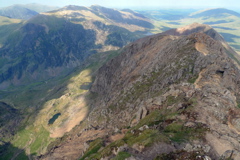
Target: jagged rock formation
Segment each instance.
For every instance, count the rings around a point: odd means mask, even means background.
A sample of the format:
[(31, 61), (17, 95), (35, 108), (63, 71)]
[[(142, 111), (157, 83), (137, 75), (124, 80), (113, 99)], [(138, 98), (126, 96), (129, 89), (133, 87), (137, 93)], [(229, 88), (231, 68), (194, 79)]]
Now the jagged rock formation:
[(240, 130), (239, 121), (239, 111), (240, 71), (237, 65), (229, 55), (230, 50), (223, 45), (223, 39), (212, 28), (210, 32), (205, 32), (205, 29), (210, 27), (204, 25), (195, 24), (181, 29), (184, 34), (172, 35), (174, 31), (170, 31), (160, 34), (143, 38), (125, 47), (119, 56), (111, 60), (100, 68), (90, 91), (98, 95), (92, 103), (92, 110), (87, 118), (82, 123), (66, 136), (64, 141), (58, 143), (52, 148), (48, 154), (38, 157), (40, 159), (76, 159), (80, 157), (91, 159), (107, 159), (123, 157), (127, 159), (182, 159), (226, 159), (228, 158), (236, 160), (240, 159), (240, 155), (239, 134)]

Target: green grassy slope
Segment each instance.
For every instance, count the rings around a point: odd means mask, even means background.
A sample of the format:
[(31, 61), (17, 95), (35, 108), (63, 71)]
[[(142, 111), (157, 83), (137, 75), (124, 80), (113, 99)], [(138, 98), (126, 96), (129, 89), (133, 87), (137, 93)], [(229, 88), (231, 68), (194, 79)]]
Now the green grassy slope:
[[(85, 65), (81, 68), (77, 69), (72, 73), (67, 76), (56, 79), (54, 79), (40, 83), (36, 83), (11, 89), (7, 91), (1, 91), (1, 95), (0, 100), (12, 105), (20, 111), (24, 115), (21, 123), (19, 122), (18, 130), (14, 136), (9, 139), (6, 139), (0, 136), (0, 141), (10, 144), (6, 145), (0, 144), (0, 149), (5, 150), (5, 152), (0, 152), (0, 157), (5, 157), (5, 160), (15, 157), (19, 158), (23, 157), (40, 155), (45, 153), (49, 144), (57, 139), (53, 136), (56, 134), (62, 136), (68, 130), (60, 130), (65, 127), (67, 121), (71, 121), (75, 119), (79, 121), (75, 116), (82, 116), (88, 113), (84, 110), (90, 110), (86, 102), (80, 111), (76, 110), (76, 104), (79, 104), (79, 97), (83, 97), (84, 101), (87, 102), (89, 98), (92, 98), (88, 91), (90, 86), (93, 81), (95, 71), (104, 63), (119, 53), (118, 51), (110, 51), (108, 52), (95, 54), (87, 59)], [(56, 112), (61, 113), (54, 121), (51, 125), (49, 122), (56, 114)], [(75, 113), (75, 115), (71, 115), (67, 113), (70, 112)], [(73, 125), (67, 123), (68, 127)]]
[[(13, 19), (6, 17), (0, 16), (0, 49), (1, 47), (3, 44), (1, 44), (5, 41), (3, 40), (6, 40), (7, 36), (15, 30), (17, 29), (23, 24), (24, 20), (17, 19)], [(1, 61), (0, 63), (1, 65)]]

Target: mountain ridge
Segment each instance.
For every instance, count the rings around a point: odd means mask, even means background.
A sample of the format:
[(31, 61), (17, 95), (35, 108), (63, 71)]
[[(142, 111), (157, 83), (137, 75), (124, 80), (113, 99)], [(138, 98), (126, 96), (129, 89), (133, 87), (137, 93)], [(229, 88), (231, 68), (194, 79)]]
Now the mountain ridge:
[(190, 17), (196, 18), (204, 16), (210, 16), (217, 17), (224, 16), (224, 14), (228, 14), (233, 15), (239, 17), (240, 17), (240, 14), (237, 12), (230, 10), (229, 10), (225, 8), (214, 8), (210, 9), (203, 10), (190, 14)]
[(39, 13), (50, 11), (58, 9), (60, 7), (52, 6), (44, 5), (36, 3), (29, 3), (31, 4), (19, 5), (25, 7), (25, 8), (35, 11)]
[(228, 50), (228, 54), (230, 54), (230, 57), (237, 59), (236, 63), (239, 63), (240, 61), (240, 57), (238, 53), (237, 53), (227, 44), (222, 35), (218, 34), (213, 28), (208, 25), (204, 24), (194, 23), (193, 24), (183, 27), (176, 29), (172, 29), (162, 33), (164, 34), (175, 35), (179, 36), (180, 35), (188, 35), (195, 32), (202, 32), (208, 35), (213, 38), (213, 39), (221, 42), (224, 47)]
[[(169, 43), (166, 47), (165, 55), (158, 51), (162, 58), (157, 58), (153, 56), (157, 51), (162, 49), (151, 48), (148, 43), (156, 47), (161, 45), (156, 42), (162, 36), (161, 34), (141, 39), (134, 44), (130, 45), (126, 56), (118, 56), (115, 61), (122, 60), (116, 64), (114, 60), (108, 63), (99, 70), (99, 73), (91, 90), (106, 98), (101, 98), (104, 105), (109, 106), (113, 105), (117, 109), (126, 106), (130, 107), (127, 112), (132, 113), (131, 108), (135, 106), (138, 111), (135, 110), (137, 122), (148, 114), (147, 111), (151, 113), (151, 105), (162, 108), (164, 105), (164, 97), (153, 96), (160, 90), (164, 90), (165, 87), (173, 85), (168, 91), (162, 91), (166, 96), (170, 93), (176, 97), (181, 97), (181, 92), (177, 86), (189, 86), (191, 88), (189, 84), (185, 84), (187, 78), (188, 83), (195, 78), (194, 85), (196, 89), (194, 94), (188, 87), (186, 87), (186, 99), (195, 97), (196, 99), (200, 98), (202, 93), (206, 93), (215, 102), (211, 103), (208, 99), (203, 98), (202, 102), (195, 106), (198, 122), (202, 123), (208, 126), (210, 130), (215, 130), (219, 135), (223, 134), (220, 128), (225, 128), (224, 119), (220, 114), (224, 114), (231, 117), (228, 113), (228, 109), (222, 109), (225, 107), (235, 110), (239, 110), (236, 103), (230, 101), (238, 97), (239, 86), (237, 81), (240, 74), (238, 68), (228, 56), (227, 49), (222, 45), (222, 41), (216, 40), (205, 34), (200, 32), (190, 34), (181, 38), (173, 37), (169, 36), (169, 40), (172, 39), (173, 44)], [(212, 147), (214, 155), (209, 154), (212, 158), (216, 156), (228, 156), (223, 154), (226, 150), (220, 148), (215, 144), (217, 140), (211, 141), (212, 134), (210, 132), (206, 134), (207, 143)], [(229, 99), (222, 100), (218, 99), (215, 90), (221, 91), (223, 88), (228, 93)], [(240, 155), (236, 145), (233, 144), (227, 147), (229, 150), (234, 149), (234, 159), (238, 159)], [(123, 105), (121, 102), (121, 94), (117, 91), (124, 87), (123, 94)], [(121, 114), (117, 114), (117, 111), (113, 112), (117, 117), (124, 121), (124, 117), (120, 118)], [(228, 125), (229, 129), (228, 133), (232, 133), (232, 136), (238, 134), (231, 132), (231, 125)], [(212, 120), (216, 118), (217, 120), (213, 122), (207, 122), (206, 117)], [(175, 102), (171, 102), (169, 108), (175, 108), (178, 104), (171, 106)], [(144, 95), (142, 98), (133, 96), (141, 93)], [(199, 55), (191, 49), (191, 43)], [(116, 127), (117, 121), (113, 120), (112, 125)], [(162, 65), (153, 67), (155, 62)], [(108, 70), (114, 66), (118, 70)], [(204, 104), (211, 106), (205, 109)], [(218, 107), (214, 107), (214, 103), (218, 103)], [(214, 111), (218, 112), (212, 116), (211, 115)], [(235, 94), (230, 93), (233, 88)], [(102, 92), (107, 89), (110, 92)], [(221, 141), (225, 138), (220, 136)], [(226, 90), (229, 86), (232, 89)], [(131, 124), (134, 126), (134, 119)], [(236, 143), (233, 139), (231, 143)], [(223, 146), (226, 142), (221, 142)], [(230, 76), (233, 71), (235, 74)], [(208, 79), (209, 75), (213, 78)], [(119, 94), (114, 95), (115, 91)], [(209, 87), (209, 90), (203, 91)], [(219, 128), (214, 126), (218, 124)], [(138, 55), (142, 52), (142, 56)], [(224, 104), (228, 103), (228, 107)], [(234, 128), (237, 127), (236, 122)], [(175, 50), (173, 45), (176, 45)], [(141, 46), (148, 50), (139, 47)], [(120, 124), (119, 128), (123, 127)], [(139, 51), (137, 47), (141, 48)], [(147, 70), (143, 71), (145, 67)], [(218, 92), (222, 94), (225, 92)], [(218, 77), (213, 76), (218, 75)]]
[[(207, 157), (209, 159), (227, 158), (238, 159), (240, 156), (240, 152), (238, 148), (238, 140), (232, 137), (237, 137), (239, 127), (237, 123), (238, 118), (233, 116), (240, 110), (237, 108), (239, 95), (239, 82), (240, 72), (237, 65), (233, 61), (226, 52), (227, 48), (219, 41), (202, 32), (198, 32), (187, 35), (174, 36), (164, 33), (146, 37), (138, 40), (128, 45), (123, 49), (121, 54), (108, 62), (99, 69), (90, 91), (94, 94), (98, 95), (92, 104), (92, 110), (89, 114), (89, 117), (85, 120), (79, 126), (69, 133), (67, 137), (71, 139), (59, 143), (50, 150), (48, 154), (39, 157), (39, 159), (50, 159), (59, 158), (64, 155), (71, 159), (75, 159), (80, 156), (80, 157), (92, 159), (99, 159), (103, 158), (108, 159), (121, 156), (122, 152), (129, 157), (136, 159), (143, 159), (167, 158), (184, 160), (185, 158), (194, 159), (198, 156), (203, 159)], [(67, 154), (70, 149), (72, 149), (72, 155)], [(80, 149), (84, 154), (77, 153)], [(197, 24), (195, 27), (202, 26)]]
[(18, 5), (12, 5), (14, 6), (10, 6), (5, 8), (0, 8), (0, 15), (2, 16), (18, 19), (25, 19), (25, 20), (29, 19), (38, 14), (38, 12), (28, 9)]

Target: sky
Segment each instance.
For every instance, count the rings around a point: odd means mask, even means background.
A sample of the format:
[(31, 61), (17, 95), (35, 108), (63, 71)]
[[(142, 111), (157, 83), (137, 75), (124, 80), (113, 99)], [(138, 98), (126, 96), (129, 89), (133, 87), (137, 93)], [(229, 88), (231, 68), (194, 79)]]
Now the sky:
[(15, 4), (22, 4), (35, 3), (54, 6), (62, 7), (68, 5), (90, 6), (95, 4), (107, 7), (124, 8), (129, 7), (127, 8), (138, 7), (142, 8), (146, 7), (173, 8), (221, 8), (235, 9), (239, 9), (240, 7), (240, 1), (238, 0), (117, 0), (65, 0), (0, 0), (0, 8), (2, 7), (6, 7)]

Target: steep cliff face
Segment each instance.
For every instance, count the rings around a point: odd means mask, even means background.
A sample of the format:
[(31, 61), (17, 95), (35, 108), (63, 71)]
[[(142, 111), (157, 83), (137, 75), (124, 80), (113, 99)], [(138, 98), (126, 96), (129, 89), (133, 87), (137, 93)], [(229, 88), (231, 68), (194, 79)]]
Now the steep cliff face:
[(223, 39), (216, 39), (213, 37), (222, 37), (213, 30), (214, 36), (195, 28), (200, 28), (204, 26), (194, 24), (194, 27), (188, 26), (188, 34), (184, 35), (174, 35), (165, 33), (143, 38), (125, 47), (119, 56), (111, 60), (101, 67), (91, 88), (91, 91), (94, 96), (91, 106), (92, 109), (87, 118), (77, 127), (65, 137), (67, 139), (54, 146), (47, 155), (38, 157), (41, 159), (53, 159), (62, 158), (76, 159), (79, 157), (91, 159), (109, 159), (113, 158), (146, 159), (178, 159), (182, 160), (187, 159), (240, 159), (240, 155), (239, 134), (240, 130), (239, 123), (239, 111), (240, 71), (237, 64), (229, 56), (230, 50), (223, 45)]

